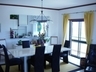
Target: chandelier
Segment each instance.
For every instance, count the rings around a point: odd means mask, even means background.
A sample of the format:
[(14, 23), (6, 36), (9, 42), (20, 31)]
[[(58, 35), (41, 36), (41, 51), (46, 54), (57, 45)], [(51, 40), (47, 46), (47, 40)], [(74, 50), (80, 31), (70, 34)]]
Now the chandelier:
[(41, 0), (41, 12), (39, 16), (33, 16), (31, 21), (29, 22), (45, 22), (50, 21), (49, 17), (44, 15), (43, 12), (43, 0)]

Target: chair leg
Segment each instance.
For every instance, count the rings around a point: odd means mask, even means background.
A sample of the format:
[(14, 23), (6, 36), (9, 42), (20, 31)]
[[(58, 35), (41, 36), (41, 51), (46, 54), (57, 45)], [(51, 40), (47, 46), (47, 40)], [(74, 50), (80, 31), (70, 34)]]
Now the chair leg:
[(10, 67), (6, 65), (5, 72), (9, 72), (10, 68)]
[(68, 63), (68, 56), (64, 56), (63, 58), (63, 62)]
[(60, 72), (60, 68), (59, 70), (55, 68), (56, 67), (51, 65), (52, 69), (52, 72)]
[(0, 72), (4, 72), (1, 66), (0, 67)]
[(27, 64), (28, 72), (30, 72), (31, 65), (29, 63)]
[(24, 65), (23, 62), (20, 66), (19, 64), (21, 72), (24, 72)]
[(18, 69), (20, 72), (21, 68), (20, 65), (18, 65)]
[(44, 67), (46, 70), (46, 59), (44, 62)]
[(51, 62), (50, 65), (51, 63), (52, 72), (60, 72), (60, 65), (58, 64), (57, 66), (59, 67), (57, 67), (53, 65), (52, 64)]

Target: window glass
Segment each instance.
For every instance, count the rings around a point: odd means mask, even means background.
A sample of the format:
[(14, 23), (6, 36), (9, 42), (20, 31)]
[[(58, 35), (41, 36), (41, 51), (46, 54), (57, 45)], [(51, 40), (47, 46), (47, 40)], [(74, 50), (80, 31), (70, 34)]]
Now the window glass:
[(81, 39), (82, 41), (86, 41), (85, 34), (85, 26), (84, 22), (79, 23), (81, 24)]
[(72, 39), (74, 39), (78, 40), (78, 26), (79, 26), (78, 22), (72, 22)]
[(39, 31), (41, 33), (45, 33), (46, 36), (48, 36), (48, 26), (47, 22), (38, 22), (35, 24), (33, 24), (33, 35), (37, 35), (38, 37)]
[(71, 47), (71, 55), (73, 55), (79, 57), (85, 57), (86, 55), (87, 46), (86, 41), (85, 30), (85, 26), (84, 21), (82, 21), (78, 19), (78, 20), (75, 21), (74, 19), (72, 22), (72, 20), (68, 23), (70, 23), (69, 26), (70, 24), (69, 29), (69, 34), (66, 35), (70, 35)]

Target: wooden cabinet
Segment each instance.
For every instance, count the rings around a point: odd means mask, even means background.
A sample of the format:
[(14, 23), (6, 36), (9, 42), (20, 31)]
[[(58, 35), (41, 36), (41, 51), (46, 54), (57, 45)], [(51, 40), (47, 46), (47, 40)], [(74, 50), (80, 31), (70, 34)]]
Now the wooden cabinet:
[(19, 26), (26, 26), (28, 24), (27, 21), (27, 15), (19, 15)]

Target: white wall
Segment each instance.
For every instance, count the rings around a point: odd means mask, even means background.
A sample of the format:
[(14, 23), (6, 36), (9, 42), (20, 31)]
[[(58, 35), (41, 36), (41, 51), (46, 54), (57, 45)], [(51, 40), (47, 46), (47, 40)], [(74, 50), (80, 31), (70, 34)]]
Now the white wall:
[[(80, 12), (85, 11), (96, 10), (96, 5), (92, 5), (94, 6), (81, 7), (69, 9), (65, 10), (61, 10), (60, 12), (60, 16), (59, 19), (60, 17), (59, 21), (59, 25), (60, 23), (59, 28), (59, 32), (58, 30), (59, 36), (59, 43), (62, 43), (62, 38), (63, 34), (62, 36), (63, 31), (62, 33), (63, 29), (62, 30), (63, 26), (63, 14), (69, 13)], [(95, 13), (94, 18), (94, 26), (93, 30), (92, 43), (96, 43), (96, 32), (95, 34), (96, 30), (96, 12), (93, 13)], [(70, 19), (79, 19), (84, 18), (84, 13), (77, 13), (73, 14), (70, 14)]]
[[(13, 23), (10, 19), (10, 14), (15, 14), (30, 15), (40, 15), (40, 10), (42, 9), (29, 8), (19, 7), (5, 6), (0, 6), (0, 22), (1, 26), (0, 39), (8, 39), (8, 42), (10, 43), (7, 44), (12, 43), (10, 42), (9, 41), (11, 40), (9, 40), (10, 36), (9, 31), (11, 30), (9, 29), (13, 27)], [(51, 17), (49, 18), (53, 21), (51, 23), (50, 21), (49, 28), (49, 36), (58, 36), (58, 24), (59, 22), (58, 21), (59, 11), (49, 10), (44, 10), (44, 15), (49, 16)], [(16, 24), (15, 26), (17, 26)]]
[[(9, 45), (8, 47), (11, 47), (10, 44), (14, 42), (14, 41), (9, 39), (10, 37), (9, 30), (10, 32), (10, 27), (13, 27), (13, 23), (10, 19), (10, 14), (15, 14), (30, 15), (39, 15), (40, 13), (40, 9), (30, 8), (17, 7), (7, 6), (0, 6), (0, 22), (1, 26), (0, 39), (7, 39), (7, 45)], [(83, 12), (82, 11), (96, 10), (96, 5), (92, 6), (90, 6), (77, 8), (69, 9), (60, 11), (48, 10), (44, 10), (44, 15), (49, 16), (51, 17), (49, 18), (53, 21), (49, 24), (49, 36), (58, 36), (58, 43), (62, 43), (62, 35), (63, 37), (62, 32), (63, 34), (62, 30), (63, 32), (62, 26), (63, 28), (63, 14), (66, 13)], [(70, 14), (70, 19), (84, 18), (84, 13), (77, 13), (75, 14)], [(96, 11), (95, 13), (95, 18), (94, 22), (93, 37), (92, 36), (93, 41), (91, 42), (96, 43), (95, 37), (96, 37), (95, 31), (96, 29)], [(16, 39), (15, 42), (16, 44)]]

